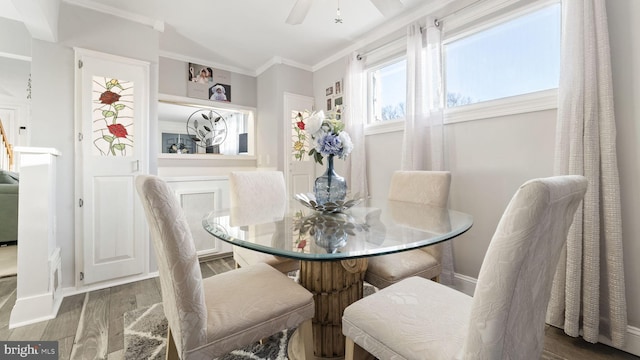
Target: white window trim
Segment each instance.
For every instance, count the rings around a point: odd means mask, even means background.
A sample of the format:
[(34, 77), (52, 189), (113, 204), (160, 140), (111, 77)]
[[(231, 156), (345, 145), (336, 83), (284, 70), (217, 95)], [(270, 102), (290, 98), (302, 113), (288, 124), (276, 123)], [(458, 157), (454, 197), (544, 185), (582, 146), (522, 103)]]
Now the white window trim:
[(444, 110), (444, 123), (448, 124), (506, 116), (552, 109), (556, 109), (558, 104), (557, 93), (557, 89), (551, 89), (542, 91), (488, 101), (467, 105), (450, 108)]
[[(493, 118), (547, 110), (557, 109), (558, 103), (557, 94), (559, 90), (555, 88), (547, 90), (530, 93), (481, 102), (473, 104), (444, 109), (444, 125), (449, 124)], [(561, 1), (562, 0), (540, 0), (496, 16), (467, 28), (466, 25), (489, 14), (498, 12), (502, 9), (508, 8), (520, 0), (494, 0), (486, 3), (486, 6), (478, 8), (483, 11), (464, 13), (445, 22), (445, 30), (454, 30), (454, 35), (443, 38), (443, 45), (500, 23)], [(365, 136), (395, 132), (404, 131), (404, 119), (379, 122), (372, 122), (365, 124), (364, 130)], [(381, 52), (387, 56), (377, 54), (376, 60), (370, 62), (367, 71), (388, 62), (398, 55), (398, 51), (401, 47), (401, 41), (405, 41), (404, 37), (394, 41)], [(367, 106), (369, 109), (370, 99), (370, 84), (367, 78)], [(371, 113), (369, 110), (367, 114), (368, 122)], [(465, 30), (455, 31), (461, 28)]]
[[(557, 95), (558, 93), (557, 89), (552, 89), (515, 96), (489, 101), (447, 109), (444, 110), (444, 125), (463, 122), (487, 119), (533, 112), (557, 109), (558, 103)], [(404, 119), (398, 120), (388, 121), (365, 125), (364, 131), (365, 136), (395, 132), (404, 131)]]
[(365, 136), (370, 135), (381, 134), (400, 131), (404, 131), (405, 119), (401, 119), (399, 120), (391, 120), (382, 122), (378, 122), (365, 125), (364, 132)]
[[(373, 97), (373, 86), (372, 77), (371, 73), (389, 65), (394, 64), (403, 60), (403, 58), (406, 62), (406, 45), (403, 53), (398, 53), (396, 52), (386, 57), (385, 61), (379, 62), (375, 65), (366, 68), (365, 73), (366, 78), (367, 104), (367, 124), (372, 126), (384, 122), (389, 122), (404, 121), (404, 119), (388, 120), (379, 120), (374, 118)], [(406, 99), (405, 102), (406, 105)]]

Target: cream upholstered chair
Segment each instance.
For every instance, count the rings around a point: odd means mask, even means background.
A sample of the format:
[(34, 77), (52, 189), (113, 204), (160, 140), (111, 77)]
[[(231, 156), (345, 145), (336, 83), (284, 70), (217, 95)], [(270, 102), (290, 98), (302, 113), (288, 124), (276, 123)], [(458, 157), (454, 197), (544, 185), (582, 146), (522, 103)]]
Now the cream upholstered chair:
[(136, 187), (144, 208), (157, 258), (164, 311), (168, 321), (167, 359), (212, 359), (253, 343), (283, 330), (298, 326), (303, 337), (306, 358), (313, 357), (312, 325), (311, 320), (314, 314), (314, 303), (312, 294), (280, 272), (265, 264), (259, 264), (213, 276), (203, 280), (192, 236), (184, 214), (173, 192), (164, 181), (154, 176), (142, 175), (136, 178)]
[[(441, 260), (442, 256), (442, 244), (435, 245), (413, 250), (369, 258), (369, 262), (365, 277), (365, 281), (378, 288), (384, 288), (407, 277), (416, 276), (437, 280), (442, 270)], [(450, 171), (397, 171), (392, 176), (388, 198), (390, 200), (424, 204), (440, 207), (447, 207), (451, 178)]]
[[(283, 173), (279, 171), (239, 171), (229, 173), (230, 199), (232, 210), (242, 211), (244, 216), (264, 215), (266, 208), (269, 213), (283, 215), (287, 205), (287, 193)], [(284, 273), (298, 270), (301, 264), (298, 260), (267, 254), (237, 246), (233, 246), (233, 256), (237, 266), (242, 267), (259, 263), (266, 263)]]
[(416, 277), (406, 279), (352, 304), (346, 308), (343, 317), (343, 332), (347, 338), (347, 359), (352, 358), (355, 343), (379, 359), (539, 359), (543, 348), (545, 316), (557, 263), (576, 209), (583, 198), (587, 187), (586, 177), (578, 176), (561, 176), (528, 181), (520, 187), (507, 207), (498, 225), (482, 264), (473, 298), (435, 282)]

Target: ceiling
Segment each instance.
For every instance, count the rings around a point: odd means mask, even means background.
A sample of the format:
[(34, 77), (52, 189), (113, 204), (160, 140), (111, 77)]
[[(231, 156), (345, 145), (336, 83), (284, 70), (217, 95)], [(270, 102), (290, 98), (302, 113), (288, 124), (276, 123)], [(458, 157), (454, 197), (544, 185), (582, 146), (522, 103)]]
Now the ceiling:
[[(402, 9), (384, 17), (369, 0), (314, 0), (304, 22), (298, 25), (287, 25), (285, 21), (294, 4), (295, 0), (118, 0), (61, 0), (66, 3), (112, 14), (143, 23), (165, 32), (173, 31), (208, 50), (212, 55), (213, 65), (225, 65), (255, 73), (275, 62), (282, 62), (313, 70), (320, 64), (338, 55), (343, 56), (349, 49), (354, 50), (376, 37), (400, 29), (408, 22), (420, 18), (431, 3), (447, 3), (451, 1), (433, 0), (402, 0), (404, 5)], [(12, 2), (25, 0), (0, 0), (0, 17), (20, 18), (12, 6)], [(335, 23), (336, 11), (339, 3), (343, 23)]]

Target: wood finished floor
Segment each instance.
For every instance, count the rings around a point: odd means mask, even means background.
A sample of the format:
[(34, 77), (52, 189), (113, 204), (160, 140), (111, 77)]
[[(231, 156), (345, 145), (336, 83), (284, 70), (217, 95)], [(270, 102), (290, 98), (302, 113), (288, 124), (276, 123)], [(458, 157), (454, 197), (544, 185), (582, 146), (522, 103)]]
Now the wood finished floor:
[[(124, 359), (123, 314), (128, 311), (148, 306), (161, 301), (159, 280), (155, 278), (86, 293), (65, 297), (56, 318), (51, 320), (13, 329), (8, 329), (10, 313), (16, 299), (16, 277), (0, 278), (0, 340), (46, 340), (59, 342), (59, 359)], [(545, 348), (543, 359), (561, 360), (588, 359), (592, 360), (609, 359), (640, 359), (635, 356), (601, 344), (592, 344), (566, 336), (561, 330), (547, 326), (545, 333)], [(234, 261), (230, 257), (200, 263), (203, 277), (208, 277), (234, 269)]]

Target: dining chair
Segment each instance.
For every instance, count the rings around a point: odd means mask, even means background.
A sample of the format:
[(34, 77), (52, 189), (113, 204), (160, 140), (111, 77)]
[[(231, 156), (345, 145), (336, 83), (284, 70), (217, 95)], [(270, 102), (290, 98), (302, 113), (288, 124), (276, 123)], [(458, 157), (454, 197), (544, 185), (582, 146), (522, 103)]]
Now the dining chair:
[[(242, 212), (245, 217), (259, 217), (265, 213), (265, 209), (269, 209), (269, 213), (283, 215), (287, 205), (287, 193), (283, 173), (279, 171), (237, 171), (229, 173), (230, 199), (232, 211)], [(284, 273), (299, 270), (300, 266), (299, 260), (292, 259), (259, 252), (237, 246), (233, 246), (233, 257), (238, 267), (242, 267), (259, 263), (265, 263)]]
[(136, 187), (145, 211), (156, 255), (161, 288), (163, 308), (168, 321), (167, 359), (212, 359), (248, 345), (286, 329), (298, 326), (304, 343), (304, 355), (309, 360), (313, 355), (312, 320), (315, 306), (312, 294), (280, 272), (265, 264), (244, 267), (203, 279), (200, 269), (195, 246), (189, 226), (175, 194), (163, 180), (153, 175), (141, 175), (136, 178)]
[(545, 316), (557, 264), (576, 210), (587, 189), (587, 179), (581, 176), (560, 176), (527, 181), (517, 190), (501, 218), (483, 261), (473, 297), (435, 282), (418, 277), (408, 278), (350, 305), (343, 314), (343, 332), (346, 337), (346, 359), (353, 359), (354, 350), (365, 350), (379, 359), (539, 359), (543, 348)]
[[(366, 282), (380, 289), (384, 288), (401, 280), (413, 276), (418, 276), (437, 281), (442, 270), (442, 244), (438, 244), (413, 250), (369, 258), (369, 264), (365, 276)], [(447, 207), (451, 178), (450, 171), (396, 171), (392, 177), (388, 196), (388, 200), (431, 205), (437, 207)]]

